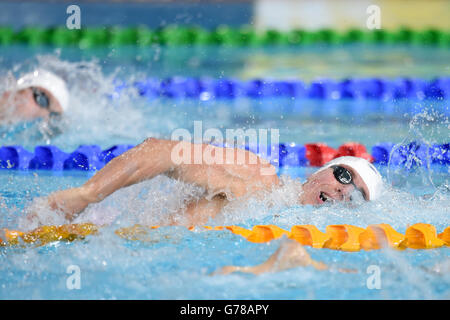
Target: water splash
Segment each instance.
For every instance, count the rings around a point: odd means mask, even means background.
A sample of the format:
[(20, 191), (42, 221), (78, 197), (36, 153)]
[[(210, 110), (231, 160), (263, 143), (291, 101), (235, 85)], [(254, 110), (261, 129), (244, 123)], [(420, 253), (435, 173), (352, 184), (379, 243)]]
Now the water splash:
[[(392, 148), (387, 169), (387, 179), (389, 184), (399, 188), (410, 189), (419, 185), (426, 189), (430, 188), (435, 189), (444, 182), (438, 181), (442, 166), (432, 166), (431, 152), (434, 144), (447, 143), (449, 126), (450, 122), (446, 115), (430, 107), (425, 107), (423, 111), (413, 116), (409, 123), (409, 129), (408, 133), (401, 142), (397, 144)], [(394, 156), (399, 156), (403, 158), (400, 163), (398, 159), (394, 160)]]

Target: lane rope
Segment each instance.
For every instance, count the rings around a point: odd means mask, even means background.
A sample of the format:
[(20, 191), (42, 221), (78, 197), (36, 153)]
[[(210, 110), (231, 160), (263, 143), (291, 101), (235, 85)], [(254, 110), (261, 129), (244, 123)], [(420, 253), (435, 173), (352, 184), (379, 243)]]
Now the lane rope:
[(358, 43), (365, 44), (390, 45), (394, 44), (430, 46), (442, 47), (446, 48), (450, 46), (450, 31), (430, 28), (421, 30), (415, 30), (408, 28), (402, 28), (394, 30), (379, 30), (351, 29), (344, 31), (339, 31), (331, 29), (313, 30), (296, 30), (286, 31), (268, 30), (259, 32), (250, 27), (234, 28), (223, 26), (210, 30), (194, 26), (183, 26), (177, 25), (154, 29), (150, 29), (144, 26), (136, 27), (121, 27), (117, 26), (103, 27), (91, 27), (70, 30), (63, 26), (44, 28), (29, 26), (16, 30), (7, 26), (0, 27), (0, 45), (24, 44), (33, 45), (77, 46), (83, 49), (102, 46), (116, 46), (135, 45), (143, 47), (154, 45), (177, 46), (235, 46), (239, 47), (280, 46), (335, 45)]
[[(293, 143), (285, 143), (267, 146), (265, 150), (261, 150), (257, 145), (246, 145), (242, 147), (253, 152), (272, 163), (275, 167), (318, 167), (335, 158), (342, 156), (353, 156), (360, 157), (379, 165), (387, 165), (389, 161), (391, 165), (403, 166), (407, 169), (413, 169), (421, 166), (436, 165), (448, 166), (450, 162), (450, 143), (428, 145), (415, 142), (403, 145), (391, 143), (380, 143), (373, 146), (370, 154), (364, 145), (356, 142), (347, 142), (335, 149), (324, 143), (309, 143), (304, 145)], [(39, 170), (68, 171), (72, 170), (91, 171), (99, 170), (110, 161), (133, 147), (133, 145), (116, 145), (103, 150), (97, 145), (82, 145), (70, 152), (65, 152), (53, 145), (37, 146), (32, 152), (21, 146), (0, 146), (0, 169), (9, 170)], [(226, 144), (220, 146), (232, 146)]]
[[(432, 249), (450, 245), (450, 227), (446, 227), (439, 235), (433, 225), (424, 223), (416, 223), (406, 229), (405, 234), (401, 234), (388, 224), (378, 224), (370, 225), (366, 228), (346, 224), (338, 225), (328, 225), (323, 233), (315, 225), (294, 225), (289, 232), (275, 225), (256, 225), (251, 230), (238, 226), (217, 226), (189, 227), (189, 231), (197, 231), (203, 228), (212, 231), (229, 231), (244, 238), (248, 241), (255, 243), (265, 243), (284, 236), (297, 241), (303, 245), (319, 249), (328, 249), (354, 252), (362, 250), (375, 250), (387, 247), (402, 250), (407, 248), (414, 249)], [(101, 227), (90, 223), (72, 224), (57, 226), (43, 226), (28, 232), (23, 232), (15, 230), (3, 229), (0, 239), (0, 246), (36, 245), (41, 246), (56, 241), (70, 242), (84, 239), (88, 236), (98, 234)], [(130, 227), (122, 228), (115, 230), (115, 234), (124, 239), (132, 241), (152, 241), (152, 231), (161, 227), (153, 226), (134, 225)]]
[[(134, 88), (142, 96), (153, 99), (157, 98), (186, 99), (199, 99), (203, 101), (218, 99), (229, 99), (248, 98), (261, 100), (273, 98), (307, 99), (328, 100), (352, 100), (356, 101), (367, 100), (397, 101), (403, 99), (423, 100), (427, 99), (442, 100), (450, 98), (450, 77), (438, 77), (431, 79), (424, 79), (408, 77), (388, 78), (348, 78), (340, 80), (323, 78), (315, 80), (309, 83), (299, 80), (256, 79), (244, 80), (229, 78), (216, 79), (212, 78), (196, 78), (176, 76), (164, 79), (156, 78), (149, 78), (131, 83), (115, 79), (115, 89), (110, 98), (115, 99), (119, 98), (124, 89)], [(368, 106), (361, 106), (362, 109)], [(387, 112), (390, 110), (381, 110)]]

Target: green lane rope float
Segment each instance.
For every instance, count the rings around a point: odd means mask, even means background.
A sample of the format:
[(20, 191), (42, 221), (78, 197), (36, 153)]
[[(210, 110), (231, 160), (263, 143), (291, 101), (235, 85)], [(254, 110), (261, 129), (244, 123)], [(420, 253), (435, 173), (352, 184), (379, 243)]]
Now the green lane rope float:
[(136, 45), (144, 47), (152, 45), (181, 46), (201, 46), (206, 45), (221, 46), (301, 46), (317, 44), (334, 45), (354, 43), (373, 44), (403, 44), (450, 47), (450, 31), (433, 29), (415, 30), (404, 28), (396, 30), (374, 30), (352, 29), (344, 31), (339, 31), (331, 29), (313, 30), (315, 31), (303, 30), (279, 31), (275, 30), (257, 31), (250, 27), (232, 28), (224, 26), (209, 30), (198, 27), (182, 26), (169, 26), (157, 29), (150, 29), (144, 26), (134, 27), (91, 27), (79, 29), (68, 29), (64, 27), (55, 27), (45, 28), (29, 26), (19, 30), (14, 30), (10, 27), (4, 25), (0, 30), (0, 47), (15, 44), (66, 46), (78, 46), (82, 48), (87, 48), (101, 46), (113, 46)]

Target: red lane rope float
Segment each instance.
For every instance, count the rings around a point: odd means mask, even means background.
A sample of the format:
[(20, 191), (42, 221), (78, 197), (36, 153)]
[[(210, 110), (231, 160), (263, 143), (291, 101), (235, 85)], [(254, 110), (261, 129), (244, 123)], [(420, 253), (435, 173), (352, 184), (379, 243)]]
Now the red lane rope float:
[[(407, 248), (416, 249), (431, 249), (450, 245), (450, 226), (438, 235), (435, 227), (431, 224), (417, 223), (407, 228), (405, 234), (401, 234), (387, 224), (376, 224), (363, 228), (347, 224), (327, 226), (324, 233), (313, 225), (295, 225), (288, 231), (274, 225), (258, 225), (249, 230), (239, 226), (203, 226), (203, 228), (212, 231), (227, 230), (248, 240), (255, 243), (265, 243), (284, 236), (297, 241), (303, 245), (315, 248), (325, 248), (335, 250), (354, 252), (362, 250), (375, 250), (387, 247), (402, 250)], [(97, 234), (101, 227), (90, 223), (72, 224), (57, 226), (43, 226), (28, 232), (23, 232), (15, 230), (3, 229), (0, 238), (0, 245), (5, 246), (25, 245), (29, 244), (42, 245), (56, 241), (68, 241), (81, 240), (88, 236)], [(114, 233), (122, 238), (132, 241), (144, 241), (151, 240), (151, 230), (159, 228), (159, 226), (150, 226), (134, 225), (134, 226), (117, 229)], [(196, 227), (190, 227), (189, 230), (196, 231)]]

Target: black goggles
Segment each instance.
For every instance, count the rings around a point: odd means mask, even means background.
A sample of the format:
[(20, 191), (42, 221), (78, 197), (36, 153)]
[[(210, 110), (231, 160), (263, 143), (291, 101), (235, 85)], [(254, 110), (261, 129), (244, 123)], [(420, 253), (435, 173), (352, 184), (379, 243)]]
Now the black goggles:
[(330, 167), (333, 169), (333, 174), (336, 180), (340, 183), (345, 185), (350, 184), (352, 184), (355, 189), (361, 192), (365, 200), (366, 198), (367, 200), (366, 196), (365, 191), (360, 188), (357, 187), (353, 180), (353, 178), (351, 172), (347, 169), (341, 166), (334, 166)]
[(38, 106), (44, 109), (49, 109), (50, 105), (50, 100), (47, 94), (43, 91), (37, 88), (33, 87), (31, 88), (33, 95), (33, 97), (35, 101)]
[(50, 99), (48, 95), (42, 90), (35, 87), (31, 87), (32, 93), (33, 93), (33, 97), (36, 103), (39, 107), (50, 111), (50, 116), (60, 116), (60, 113), (51, 111), (50, 108)]
[(343, 167), (339, 166), (334, 166), (332, 167), (333, 171), (333, 174), (337, 181), (341, 183), (342, 184), (354, 184), (353, 179), (351, 172), (347, 169)]

